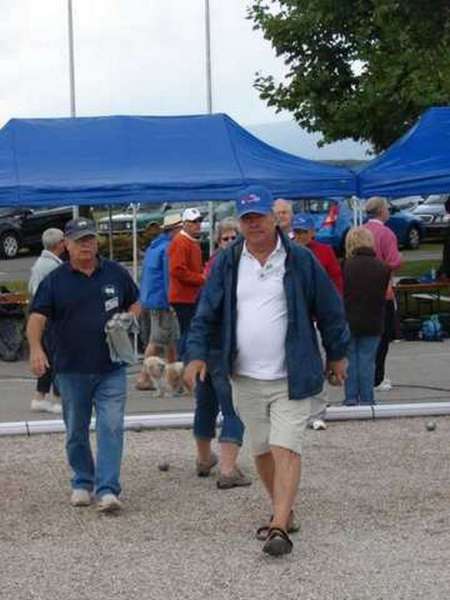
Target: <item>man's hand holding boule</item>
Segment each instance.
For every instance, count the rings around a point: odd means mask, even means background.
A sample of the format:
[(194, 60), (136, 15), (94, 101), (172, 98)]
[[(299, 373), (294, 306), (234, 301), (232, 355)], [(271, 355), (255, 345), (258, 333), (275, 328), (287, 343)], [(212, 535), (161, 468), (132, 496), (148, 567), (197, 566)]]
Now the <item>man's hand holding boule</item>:
[(347, 359), (344, 358), (336, 361), (327, 361), (326, 370), (326, 374), (328, 382), (332, 385), (339, 386), (343, 385), (347, 377)]
[(184, 380), (187, 386), (192, 390), (194, 389), (197, 382), (197, 377), (202, 383), (205, 379), (207, 370), (206, 362), (202, 360), (194, 360), (189, 362), (185, 370), (184, 376)]

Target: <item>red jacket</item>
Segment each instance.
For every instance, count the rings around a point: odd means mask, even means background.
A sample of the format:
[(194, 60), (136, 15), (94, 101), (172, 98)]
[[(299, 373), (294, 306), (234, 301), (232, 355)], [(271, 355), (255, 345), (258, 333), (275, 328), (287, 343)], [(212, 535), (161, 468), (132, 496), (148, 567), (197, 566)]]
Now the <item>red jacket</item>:
[(205, 277), (203, 273), (203, 266), (200, 243), (190, 237), (182, 232), (179, 232), (173, 239), (170, 244), (168, 249), (169, 265), (169, 288), (168, 297), (170, 303), (195, 304), (201, 287), (205, 281)]
[(343, 294), (343, 280), (342, 271), (333, 249), (328, 245), (318, 242), (315, 240), (311, 240), (306, 247), (311, 250), (326, 272), (335, 285), (337, 290), (342, 297)]

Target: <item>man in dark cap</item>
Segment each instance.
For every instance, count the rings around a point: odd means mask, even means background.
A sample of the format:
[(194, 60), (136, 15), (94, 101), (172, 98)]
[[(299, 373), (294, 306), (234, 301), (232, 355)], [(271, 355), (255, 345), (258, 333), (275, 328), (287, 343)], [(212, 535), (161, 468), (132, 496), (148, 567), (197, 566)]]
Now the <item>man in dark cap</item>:
[[(120, 509), (120, 469), (122, 456), (124, 412), (126, 397), (126, 373), (124, 364), (112, 362), (106, 340), (105, 325), (116, 313), (129, 312), (137, 315), (139, 311), (137, 288), (127, 271), (115, 262), (98, 258), (95, 222), (88, 219), (80, 218), (69, 221), (65, 228), (65, 239), (69, 260), (50, 273), (39, 287), (31, 305), (27, 331), (30, 348), (30, 360), (32, 371), (39, 377), (47, 370), (49, 362), (42, 344), (42, 336), (47, 320), (51, 319), (54, 336), (54, 367), (57, 383), (62, 397), (63, 415), (67, 433), (66, 448), (69, 463), (73, 471), (71, 505), (78, 507), (91, 505), (95, 494), (99, 511), (110, 512)], [(94, 462), (89, 439), (89, 428), (94, 404), (96, 413), (97, 456)]]

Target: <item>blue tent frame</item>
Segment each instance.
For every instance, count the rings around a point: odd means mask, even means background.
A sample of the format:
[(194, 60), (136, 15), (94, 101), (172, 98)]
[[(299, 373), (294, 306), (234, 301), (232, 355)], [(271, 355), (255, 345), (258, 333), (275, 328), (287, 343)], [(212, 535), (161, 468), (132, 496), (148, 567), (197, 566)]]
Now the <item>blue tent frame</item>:
[(304, 159), (281, 151), (259, 140), (225, 114), (163, 117), (119, 116), (49, 119), (12, 119), (0, 132), (0, 205), (19, 205), (23, 206), (134, 203), (230, 200), (245, 186), (256, 183), (266, 185), (275, 195), (287, 198), (329, 196), (348, 196), (356, 193), (356, 176), (351, 170)]
[(356, 194), (361, 198), (365, 198), (375, 195), (394, 197), (446, 193), (450, 192), (450, 107), (434, 107), (427, 110), (418, 121), (405, 135), (392, 145), (382, 154), (372, 161), (357, 174), (358, 189)]

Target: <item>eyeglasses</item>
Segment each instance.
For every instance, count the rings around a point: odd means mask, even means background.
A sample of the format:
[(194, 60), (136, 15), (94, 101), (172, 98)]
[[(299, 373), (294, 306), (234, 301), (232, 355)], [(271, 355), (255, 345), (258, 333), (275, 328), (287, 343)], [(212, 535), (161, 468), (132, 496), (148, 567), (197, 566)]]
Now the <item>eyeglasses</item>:
[(221, 241), (226, 242), (235, 240), (237, 236), (236, 235), (233, 235), (229, 236), (223, 236), (221, 237)]

